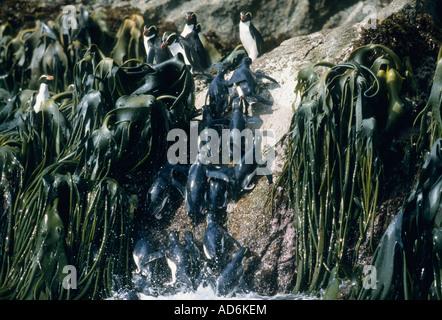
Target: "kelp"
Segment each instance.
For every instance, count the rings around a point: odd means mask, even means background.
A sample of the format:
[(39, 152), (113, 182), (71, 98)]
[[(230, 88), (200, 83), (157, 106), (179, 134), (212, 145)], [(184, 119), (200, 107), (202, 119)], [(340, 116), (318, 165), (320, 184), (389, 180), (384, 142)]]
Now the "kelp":
[(400, 211), (389, 226), (374, 254), (371, 264), (377, 269), (375, 287), (369, 286), (363, 287), (357, 299), (435, 299), (439, 300), (442, 298), (441, 291), (441, 247), (440, 239), (442, 227), (442, 203), (441, 199), (442, 181), (442, 139), (437, 139), (427, 156), (417, 183), (409, 195)]
[[(442, 207), (441, 195), (442, 185), (442, 124), (440, 116), (442, 84), (442, 48), (440, 48), (433, 82), (429, 98), (425, 107), (417, 117), (414, 124), (420, 123), (420, 135), (416, 143), (416, 150), (426, 156), (415, 186), (408, 196), (399, 212), (388, 228), (376, 250), (371, 263), (376, 267), (377, 273), (376, 287), (363, 288), (357, 299), (438, 299), (442, 299), (441, 265)], [(429, 147), (431, 143), (431, 151), (427, 153)]]
[[(126, 35), (131, 49), (123, 55), (117, 54), (121, 42), (115, 41), (113, 52), (110, 47), (99, 47), (93, 42), (108, 36), (105, 28), (81, 9), (76, 15), (80, 28), (67, 30), (60, 27), (63, 20), (59, 18), (56, 22), (37, 22), (35, 28), (21, 31), (15, 37), (7, 26), (1, 27), (0, 71), (1, 79), (0, 112), (0, 247), (0, 299), (98, 299), (108, 297), (117, 285), (131, 285), (131, 273), (134, 267), (131, 255), (132, 238), (139, 209), (136, 199), (141, 197), (132, 185), (148, 186), (152, 179), (150, 175), (166, 161), (168, 143), (166, 138), (168, 131), (175, 127), (186, 128), (196, 113), (194, 104), (195, 90), (193, 77), (180, 56), (158, 65), (149, 65), (137, 61), (141, 34), (135, 31), (143, 26), (142, 16), (131, 16), (136, 25)], [(50, 86), (51, 98), (44, 101), (41, 111), (36, 113), (33, 108), (37, 88), (35, 83), (37, 74), (44, 72), (52, 74), (57, 81)], [(77, 289), (73, 289), (65, 284), (66, 266), (75, 268), (77, 275)]]
[(441, 114), (442, 100), (441, 89), (442, 91), (442, 48), (441, 46), (437, 59), (437, 64), (429, 97), (425, 107), (418, 116), (414, 122), (418, 124), (420, 119), (420, 133), (418, 141), (416, 143), (416, 149), (420, 152), (424, 152), (434, 144), (436, 140), (442, 137), (442, 118)]
[[(295, 107), (289, 132), (279, 141), (286, 147), (286, 161), (273, 193), (279, 185), (285, 187), (294, 216), (293, 223), (296, 231), (296, 269), (293, 276), (295, 285), (293, 292), (315, 292), (329, 285), (335, 286), (341, 273), (351, 274), (351, 270), (357, 266), (360, 247), (369, 237), (370, 246), (376, 212), (384, 174), (383, 153), (386, 144), (394, 138), (397, 125), (407, 111), (403, 96), (409, 90), (405, 84), (412, 83), (402, 61), (388, 48), (378, 45), (370, 45), (353, 50), (346, 62), (336, 65), (326, 62), (320, 62), (299, 72), (295, 91), (300, 98), (300, 104)], [(320, 77), (315, 70), (325, 66), (326, 70)], [(381, 51), (373, 61), (375, 50)], [(332, 272), (334, 278), (329, 280)]]

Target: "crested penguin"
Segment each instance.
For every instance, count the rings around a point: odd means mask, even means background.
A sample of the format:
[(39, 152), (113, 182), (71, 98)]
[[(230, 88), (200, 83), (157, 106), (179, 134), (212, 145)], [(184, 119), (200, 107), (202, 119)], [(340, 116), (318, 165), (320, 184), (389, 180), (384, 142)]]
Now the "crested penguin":
[(188, 52), (190, 56), (188, 57), (194, 72), (199, 72), (204, 73), (205, 69), (209, 68), (209, 58), (206, 51), (200, 38), (201, 26), (200, 24), (196, 24), (191, 32), (187, 34), (182, 41), (183, 45), (188, 48)]
[(172, 56), (175, 56), (180, 53), (183, 57), (186, 65), (190, 65), (189, 56), (190, 55), (189, 48), (184, 46), (184, 43), (182, 42), (183, 38), (176, 33), (174, 32), (168, 32), (170, 31), (163, 33), (162, 39), (161, 50), (169, 50)]
[(48, 86), (48, 81), (50, 81), (54, 80), (54, 77), (50, 75), (42, 75), (39, 79), (38, 83), (40, 84), (38, 92), (36, 97), (36, 101), (33, 107), (34, 111), (37, 113), (41, 111), (41, 106), (46, 99), (50, 98), (50, 96)]
[(145, 52), (146, 50), (146, 62), (150, 64), (158, 64), (167, 60), (171, 58), (172, 56), (169, 50), (161, 50), (162, 40), (158, 34), (158, 30), (156, 26), (152, 25), (145, 25), (143, 33)]
[(189, 267), (190, 258), (189, 253), (181, 243), (180, 244), (178, 233), (175, 231), (171, 231), (169, 235), (169, 247), (165, 253), (167, 263), (171, 271), (172, 280), (168, 283), (165, 283), (165, 285), (184, 285), (188, 288), (192, 288), (193, 284), (191, 279)]
[(249, 57), (253, 60), (262, 55), (263, 51), (263, 46), (264, 42), (262, 37), (260, 33), (256, 28), (251, 21), (252, 17), (251, 12), (242, 11), (240, 14), (240, 21), (239, 25), (240, 33), (240, 39)]
[[(185, 19), (186, 19), (186, 23), (181, 34), (182, 37), (184, 38), (192, 32), (197, 24), (197, 16), (195, 12), (186, 12)], [(202, 38), (201, 34), (199, 34), (199, 38), (202, 43)]]

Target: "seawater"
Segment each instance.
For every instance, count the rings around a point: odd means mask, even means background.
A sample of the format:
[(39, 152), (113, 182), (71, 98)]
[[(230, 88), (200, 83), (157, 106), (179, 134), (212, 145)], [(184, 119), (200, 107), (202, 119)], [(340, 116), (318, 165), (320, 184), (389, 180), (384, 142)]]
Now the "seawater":
[[(322, 291), (319, 295), (305, 294), (278, 294), (271, 296), (263, 296), (255, 292), (241, 293), (236, 293), (230, 296), (218, 296), (210, 285), (205, 287), (202, 286), (193, 291), (187, 292), (180, 292), (172, 294), (156, 296), (146, 295), (142, 293), (136, 293), (136, 294), (140, 300), (148, 300), (152, 301), (159, 300), (239, 300), (237, 301), (244, 300), (317, 300), (322, 299), (323, 293)], [(117, 294), (116, 293), (112, 299), (126, 299)]]

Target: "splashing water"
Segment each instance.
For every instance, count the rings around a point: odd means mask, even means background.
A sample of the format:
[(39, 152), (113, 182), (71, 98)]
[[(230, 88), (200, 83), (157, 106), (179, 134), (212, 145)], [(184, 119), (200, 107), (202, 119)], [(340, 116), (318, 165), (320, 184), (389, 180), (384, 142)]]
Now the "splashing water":
[(144, 293), (132, 292), (123, 294), (119, 293), (115, 293), (111, 299), (122, 300), (128, 300), (136, 297), (140, 300), (148, 300), (152, 301), (159, 300), (317, 300), (322, 299), (323, 293), (322, 291), (319, 295), (305, 294), (278, 294), (271, 296), (263, 296), (255, 292), (239, 293), (235, 293), (234, 295), (222, 296), (217, 295), (213, 288), (210, 286), (201, 286), (192, 292), (180, 292), (173, 294), (154, 296), (143, 294)]

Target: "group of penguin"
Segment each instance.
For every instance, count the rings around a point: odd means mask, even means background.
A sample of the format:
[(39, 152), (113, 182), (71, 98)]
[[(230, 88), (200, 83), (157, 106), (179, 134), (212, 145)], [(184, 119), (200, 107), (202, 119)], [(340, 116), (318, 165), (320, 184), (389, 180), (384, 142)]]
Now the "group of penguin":
[[(158, 64), (167, 60), (181, 52), (186, 64), (189, 65), (193, 73), (203, 73), (210, 65), (210, 59), (203, 44), (201, 33), (201, 24), (197, 22), (197, 16), (195, 12), (187, 12), (185, 16), (186, 23), (181, 33), (167, 31), (161, 37), (158, 33), (158, 28), (154, 25), (145, 25), (143, 33), (144, 41), (144, 45), (146, 52), (146, 62), (151, 63)], [(249, 57), (254, 60), (263, 54), (263, 46), (264, 42), (260, 33), (251, 22), (252, 16), (250, 12), (243, 11), (240, 15), (240, 19), (239, 28), (241, 41)]]
[[(234, 148), (239, 148), (241, 159), (232, 166), (218, 167), (210, 163), (206, 163), (204, 159), (212, 150), (203, 149), (204, 145), (200, 144), (199, 154), (191, 166), (164, 164), (157, 173), (147, 192), (145, 211), (148, 222), (160, 221), (169, 214), (167, 207), (173, 189), (178, 190), (185, 199), (187, 213), (195, 225), (205, 220), (207, 224), (204, 234), (201, 239), (195, 239), (192, 232), (187, 231), (184, 236), (184, 245), (180, 241), (178, 233), (174, 231), (170, 232), (167, 246), (157, 249), (150, 243), (146, 234), (140, 236), (134, 247), (133, 256), (137, 269), (134, 273), (134, 282), (142, 293), (149, 295), (155, 295), (179, 291), (183, 292), (195, 290), (201, 285), (211, 285), (217, 294), (225, 296), (237, 291), (238, 288), (247, 289), (243, 276), (243, 261), (249, 253), (248, 248), (241, 246), (222, 226), (222, 219), (226, 214), (227, 205), (230, 200), (238, 201), (240, 192), (254, 188), (252, 181), (258, 167), (266, 165), (258, 164), (255, 158), (258, 138), (254, 137), (253, 146), (246, 151), (243, 144), (239, 146), (235, 144), (236, 139), (231, 135), (230, 148), (231, 156)], [(251, 22), (252, 13), (248, 12), (240, 12), (240, 38), (247, 55), (242, 59), (240, 67), (236, 68), (228, 81), (224, 78), (229, 69), (223, 65), (218, 69), (216, 77), (212, 77), (206, 99), (206, 104), (202, 108), (202, 119), (199, 123), (198, 133), (208, 128), (218, 130), (223, 127), (229, 128), (230, 132), (242, 132), (251, 122), (259, 123), (259, 118), (245, 116), (250, 102), (257, 102), (272, 106), (272, 102), (257, 94), (257, 78), (264, 78), (277, 83), (273, 78), (251, 71), (250, 67), (253, 61), (263, 53), (263, 38)], [(174, 32), (165, 32), (161, 39), (155, 26), (145, 26), (143, 35), (146, 51), (146, 62), (152, 64), (161, 63), (180, 53), (192, 73), (204, 73), (209, 66), (209, 60), (201, 40), (201, 27), (194, 12), (186, 12), (186, 26), (180, 35)], [(223, 117), (231, 107), (231, 117)], [(181, 176), (182, 181), (186, 180), (186, 187), (179, 181)], [(272, 175), (266, 177), (272, 184)], [(228, 251), (236, 248), (236, 253)], [(169, 275), (165, 275), (165, 266)]]

